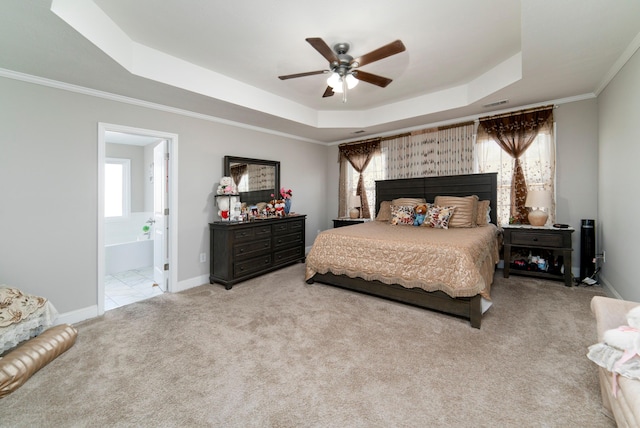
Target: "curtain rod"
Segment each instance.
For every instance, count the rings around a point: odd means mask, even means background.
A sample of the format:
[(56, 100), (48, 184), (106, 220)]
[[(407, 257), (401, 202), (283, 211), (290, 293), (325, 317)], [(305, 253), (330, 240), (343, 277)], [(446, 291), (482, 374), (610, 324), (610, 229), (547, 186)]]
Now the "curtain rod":
[(378, 137), (369, 139), (364, 140), (360, 140), (346, 143), (339, 144), (338, 148), (339, 147), (343, 147), (352, 145), (368, 143), (373, 142), (378, 142), (382, 140), (382, 138)]
[(509, 117), (524, 114), (530, 113), (538, 111), (549, 110), (557, 108), (557, 105), (548, 105), (546, 106), (538, 107), (517, 111), (511, 112), (490, 116), (481, 117), (477, 120), (481, 121), (491, 119), (495, 119)]

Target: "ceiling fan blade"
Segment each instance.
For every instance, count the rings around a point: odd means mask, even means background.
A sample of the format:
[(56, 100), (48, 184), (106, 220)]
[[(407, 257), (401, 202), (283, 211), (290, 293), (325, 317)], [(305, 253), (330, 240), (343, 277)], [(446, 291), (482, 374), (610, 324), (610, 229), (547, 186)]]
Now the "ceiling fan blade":
[(331, 87), (329, 86), (328, 85), (323, 95), (322, 96), (323, 98), (333, 96), (334, 94), (334, 93)]
[(337, 56), (335, 52), (320, 38), (306, 38), (305, 40), (325, 58), (330, 63), (339, 61)]
[(328, 70), (317, 70), (319, 71), (315, 71), (300, 73), (294, 74), (281, 76), (277, 76), (282, 80), (285, 80), (295, 78), (303, 77), (313, 75), (323, 74), (328, 72)]
[(376, 85), (384, 88), (392, 82), (392, 79), (388, 79), (388, 78), (373, 74), (365, 72), (361, 70), (358, 70), (353, 72), (354, 77), (361, 81)]
[(397, 40), (390, 43), (353, 60), (351, 64), (357, 63), (359, 67), (385, 58), (399, 53), (405, 51), (405, 47), (401, 40)]

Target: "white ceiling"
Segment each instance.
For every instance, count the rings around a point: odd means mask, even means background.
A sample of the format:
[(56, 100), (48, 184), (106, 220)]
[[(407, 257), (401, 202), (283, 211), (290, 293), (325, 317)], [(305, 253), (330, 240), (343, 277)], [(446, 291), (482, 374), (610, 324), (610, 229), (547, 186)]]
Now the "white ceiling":
[[(211, 0), (83, 0), (17, 0), (0, 5), (0, 76), (21, 77), (16, 72), (142, 100), (317, 142), (329, 143), (388, 133), (557, 100), (578, 99), (597, 95), (640, 44), (640, 2), (636, 0), (480, 0), (402, 0), (398, 1), (366, 0), (307, 2), (296, 0), (246, 0), (239, 2)], [(408, 50), (362, 67), (362, 70), (394, 79), (385, 89), (363, 82), (350, 92), (345, 105), (339, 95), (322, 99), (326, 84), (325, 74), (282, 81), (276, 76), (325, 69), (328, 62), (304, 40), (309, 37), (320, 37), (330, 45), (347, 41), (351, 46), (350, 54), (357, 57), (400, 38)], [(508, 103), (488, 109), (483, 105), (506, 99)]]

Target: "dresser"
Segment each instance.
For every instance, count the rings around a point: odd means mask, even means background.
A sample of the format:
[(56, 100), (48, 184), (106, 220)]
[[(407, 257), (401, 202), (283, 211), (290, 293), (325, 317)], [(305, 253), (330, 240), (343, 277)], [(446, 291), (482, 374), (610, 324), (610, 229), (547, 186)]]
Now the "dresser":
[(305, 215), (293, 215), (288, 217), (261, 219), (244, 223), (230, 222), (215, 222), (209, 224), (210, 234), (210, 284), (219, 283), (225, 285), (225, 289), (231, 289), (234, 284), (280, 268), (295, 262), (305, 262)]
[[(566, 286), (572, 286), (572, 275), (571, 271), (572, 259), (572, 238), (573, 228), (559, 229), (561, 228), (508, 225), (504, 225), (503, 229), (504, 235), (504, 264), (503, 277), (508, 278), (510, 273), (564, 281)], [(547, 266), (541, 270), (524, 258), (528, 255), (545, 260)], [(521, 255), (517, 260), (512, 260), (514, 250), (520, 251)]]

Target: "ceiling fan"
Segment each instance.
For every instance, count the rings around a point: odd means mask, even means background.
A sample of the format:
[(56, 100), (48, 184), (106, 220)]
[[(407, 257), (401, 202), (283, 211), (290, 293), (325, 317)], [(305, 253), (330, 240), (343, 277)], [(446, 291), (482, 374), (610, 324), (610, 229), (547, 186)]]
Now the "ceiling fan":
[(328, 85), (322, 97), (332, 96), (336, 93), (343, 93), (342, 101), (346, 102), (347, 89), (351, 89), (357, 85), (358, 81), (362, 81), (379, 86), (384, 88), (391, 83), (391, 79), (362, 71), (360, 67), (402, 52), (406, 49), (403, 43), (399, 40), (392, 42), (355, 59), (347, 53), (350, 47), (349, 43), (337, 43), (332, 49), (320, 38), (309, 38), (304, 39), (323, 56), (329, 63), (329, 69), (279, 76), (279, 79), (283, 80), (320, 74), (331, 73), (327, 81)]

